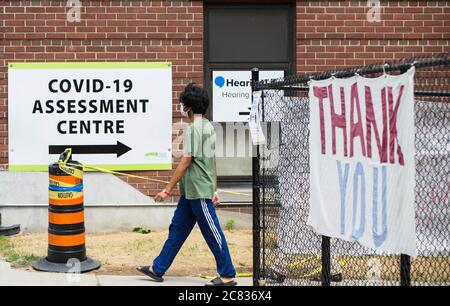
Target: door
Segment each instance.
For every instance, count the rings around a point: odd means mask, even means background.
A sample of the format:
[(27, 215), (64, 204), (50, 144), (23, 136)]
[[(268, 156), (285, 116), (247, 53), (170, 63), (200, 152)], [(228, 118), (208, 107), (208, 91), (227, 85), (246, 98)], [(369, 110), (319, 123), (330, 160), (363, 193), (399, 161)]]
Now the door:
[[(204, 86), (207, 90), (211, 99), (211, 103), (208, 113), (209, 118), (216, 122), (218, 139), (219, 144), (216, 151), (221, 157), (217, 157), (218, 175), (220, 179), (251, 179), (251, 145), (246, 120), (235, 119), (240, 115), (246, 115), (245, 110), (249, 101), (248, 96), (243, 94), (233, 96), (229, 99), (220, 99), (214, 96), (213, 86), (226, 86), (226, 79), (214, 83), (213, 75), (217, 76), (222, 72), (228, 76), (235, 74), (236, 79), (242, 80), (242, 74), (256, 67), (263, 71), (281, 72), (285, 75), (295, 74), (295, 6), (290, 4), (234, 4), (230, 5), (218, 4), (205, 4), (205, 54)], [(220, 120), (216, 121), (214, 117), (214, 105), (219, 108), (218, 103), (226, 103), (242, 103), (242, 107), (233, 115), (228, 115), (221, 112)], [(232, 86), (233, 77), (229, 77), (228, 83)], [(242, 148), (247, 148), (243, 157)], [(272, 75), (280, 76), (278, 72)], [(217, 111), (215, 116), (219, 117)]]

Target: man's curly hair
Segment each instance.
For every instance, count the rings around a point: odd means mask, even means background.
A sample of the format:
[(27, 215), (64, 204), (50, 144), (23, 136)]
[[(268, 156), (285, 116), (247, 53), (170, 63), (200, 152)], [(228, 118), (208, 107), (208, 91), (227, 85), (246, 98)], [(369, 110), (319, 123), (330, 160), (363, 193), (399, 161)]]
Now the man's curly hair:
[(209, 99), (207, 91), (201, 87), (196, 85), (195, 83), (189, 83), (184, 90), (180, 95), (180, 102), (184, 104), (186, 107), (190, 107), (193, 111), (194, 114), (200, 114), (205, 115), (207, 110), (209, 106)]

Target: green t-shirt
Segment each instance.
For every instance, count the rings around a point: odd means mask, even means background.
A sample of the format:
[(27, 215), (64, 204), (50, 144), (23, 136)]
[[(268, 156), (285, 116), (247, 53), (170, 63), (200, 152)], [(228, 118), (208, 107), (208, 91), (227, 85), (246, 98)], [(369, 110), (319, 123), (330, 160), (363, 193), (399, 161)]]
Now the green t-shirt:
[(212, 124), (206, 119), (196, 120), (188, 126), (185, 133), (183, 146), (185, 155), (191, 156), (192, 160), (190, 165), (184, 174), (180, 182), (180, 194), (185, 196), (188, 199), (212, 199), (214, 195), (216, 175), (215, 154), (216, 135)]

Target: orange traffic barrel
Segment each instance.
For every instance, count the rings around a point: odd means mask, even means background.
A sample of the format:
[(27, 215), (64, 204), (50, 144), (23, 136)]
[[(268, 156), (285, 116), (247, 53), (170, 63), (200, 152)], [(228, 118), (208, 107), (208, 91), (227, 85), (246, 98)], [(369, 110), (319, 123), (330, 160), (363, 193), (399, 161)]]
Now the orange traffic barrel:
[[(79, 273), (90, 271), (100, 267), (100, 263), (87, 257), (86, 252), (85, 218), (84, 211), (83, 180), (83, 168), (81, 164), (75, 161), (71, 161), (69, 156), (65, 162), (70, 160), (70, 166), (60, 162), (49, 165), (49, 199), (48, 218), (49, 222), (48, 235), (48, 253), (46, 258), (40, 260), (33, 266), (35, 270), (54, 272), (74, 272), (74, 269), (79, 269)], [(80, 265), (73, 265), (75, 259)]]

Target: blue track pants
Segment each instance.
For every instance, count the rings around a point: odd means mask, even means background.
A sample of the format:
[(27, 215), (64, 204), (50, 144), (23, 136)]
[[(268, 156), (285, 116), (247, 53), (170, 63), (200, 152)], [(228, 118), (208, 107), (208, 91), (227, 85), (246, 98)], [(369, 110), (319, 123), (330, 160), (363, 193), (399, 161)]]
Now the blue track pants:
[(236, 272), (232, 262), (224, 234), (221, 229), (212, 201), (209, 199), (201, 199), (189, 200), (181, 195), (169, 229), (169, 235), (160, 254), (153, 262), (153, 271), (159, 276), (163, 276), (169, 268), (183, 244), (191, 232), (195, 224), (198, 223), (201, 232), (214, 256), (216, 261), (218, 274), (223, 277), (227, 277), (231, 278), (235, 277)]

